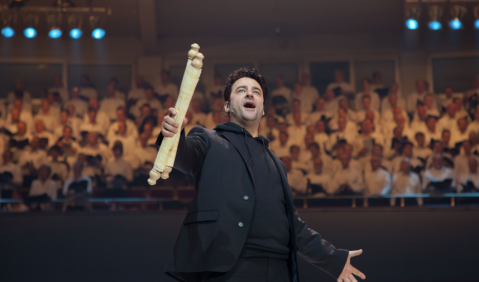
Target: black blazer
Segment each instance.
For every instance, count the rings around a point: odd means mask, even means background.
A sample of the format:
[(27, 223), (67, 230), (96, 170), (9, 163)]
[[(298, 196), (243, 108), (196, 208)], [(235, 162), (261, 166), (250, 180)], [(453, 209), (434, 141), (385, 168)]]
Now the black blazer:
[[(227, 272), (232, 268), (239, 256), (247, 237), (253, 211), (255, 196), (253, 174), (248, 164), (249, 154), (240, 139), (241, 135), (233, 132), (205, 129), (197, 125), (189, 133), (187, 138), (182, 130), (180, 138), (174, 168), (194, 177), (196, 193), (184, 221), (166, 268), (165, 273), (179, 281), (193, 281), (198, 273), (204, 272)], [(293, 197), (287, 179), (285, 165), (267, 148), (281, 175), (289, 224), (290, 242), (289, 246), (292, 251), (289, 260), (292, 275), (291, 281), (298, 282), (297, 254), (337, 279), (342, 272), (348, 256), (348, 251), (340, 250), (321, 238), (320, 234), (309, 228), (306, 223), (299, 218), (293, 203)], [(163, 137), (160, 132), (156, 144), (158, 149), (161, 144)]]

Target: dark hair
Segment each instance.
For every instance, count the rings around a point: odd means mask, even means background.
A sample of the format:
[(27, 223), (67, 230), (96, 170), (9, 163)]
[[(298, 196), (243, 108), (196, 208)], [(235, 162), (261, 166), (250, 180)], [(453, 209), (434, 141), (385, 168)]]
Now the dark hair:
[(240, 68), (234, 71), (228, 76), (225, 87), (223, 93), (224, 98), (225, 102), (230, 102), (230, 98), (233, 84), (238, 80), (245, 77), (253, 79), (259, 83), (263, 92), (263, 100), (264, 98), (263, 105), (266, 100), (268, 94), (268, 90), (266, 85), (266, 81), (263, 76), (258, 73), (255, 69)]
[(146, 90), (150, 90), (154, 91), (153, 87), (149, 85), (145, 87), (144, 88), (145, 92)]
[(318, 150), (320, 149), (320, 147), (318, 143), (314, 142), (308, 145), (308, 149), (310, 148), (314, 148), (313, 147)]

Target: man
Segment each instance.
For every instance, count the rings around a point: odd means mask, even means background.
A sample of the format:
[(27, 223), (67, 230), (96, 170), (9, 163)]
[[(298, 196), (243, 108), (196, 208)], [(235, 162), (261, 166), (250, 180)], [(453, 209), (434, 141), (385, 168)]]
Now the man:
[(294, 123), (289, 126), (288, 129), (289, 138), (292, 144), (295, 144), (299, 146), (302, 144), (304, 137), (306, 134), (306, 126), (301, 123), (301, 113), (299, 112), (295, 112), (293, 116), (293, 121)]
[(402, 109), (406, 109), (406, 101), (402, 98), (400, 93), (399, 90), (399, 83), (395, 82), (390, 86), (388, 95), (382, 99), (381, 106), (381, 111), (383, 111), (389, 109), (394, 106), (390, 103), (390, 101), (389, 97), (392, 95), (396, 95), (397, 105)]
[(107, 97), (103, 99), (101, 103), (100, 102), (100, 107), (99, 109), (105, 113), (106, 113), (110, 120), (110, 121), (114, 121), (116, 117), (116, 112), (119, 107), (125, 107), (125, 103), (124, 99), (121, 99), (115, 96), (117, 92), (113, 85), (109, 84), (107, 88)]
[(84, 114), (83, 121), (84, 123), (88, 123), (91, 119), (90, 117), (90, 113), (92, 109), (96, 112), (96, 120), (99, 125), (102, 129), (103, 135), (108, 129), (110, 124), (110, 120), (107, 114), (103, 111), (99, 109), (99, 105), (98, 99), (94, 98), (93, 98), (89, 100), (89, 108), (85, 115)]
[(97, 91), (97, 90), (91, 87), (90, 78), (87, 74), (81, 76), (81, 87), (79, 90), (80, 98), (81, 98), (87, 101), (92, 98), (97, 99), (98, 96)]
[[(370, 159), (371, 169), (370, 171), (365, 171), (365, 175), (364, 177), (365, 183), (364, 196), (375, 196), (379, 195), (383, 196), (389, 194), (391, 189), (391, 177), (389, 172), (385, 169), (381, 167), (381, 161), (380, 156), (372, 155)], [(368, 199), (366, 198), (363, 202), (363, 206), (368, 206)]]
[(49, 102), (47, 100), (43, 100), (41, 105), (41, 109), (40, 111), (34, 118), (35, 123), (39, 120), (43, 121), (43, 125), (44, 124), (46, 129), (52, 132), (53, 132), (56, 126), (59, 125), (59, 120), (60, 116), (56, 112), (51, 110), (51, 106)]
[(468, 160), (468, 168), (467, 172), (462, 173), (458, 178), (458, 183), (456, 189), (457, 193), (464, 192), (479, 192), (479, 173), (477, 169), (478, 167), (478, 162), (476, 158), (470, 157)]
[(350, 97), (354, 90), (350, 83), (344, 81), (344, 72), (341, 70), (335, 70), (334, 73), (334, 82), (333, 82), (328, 85), (326, 90), (330, 90), (334, 91), (336, 97), (342, 95)]
[(13, 154), (11, 151), (7, 150), (2, 154), (3, 160), (2, 166), (1, 164), (0, 167), (0, 176), (5, 174), (6, 173), (10, 173), (12, 178), (11, 178), (10, 182), (16, 186), (20, 186), (23, 182), (23, 178), (20, 166), (14, 163), (13, 160)]
[[(191, 174), (196, 181), (196, 196), (182, 227), (171, 258), (166, 268), (166, 273), (180, 281), (188, 281), (215, 276), (221, 281), (231, 281), (240, 274), (244, 281), (298, 281), (297, 266), (297, 252), (339, 280), (354, 281), (351, 272), (365, 279), (364, 275), (350, 265), (350, 258), (363, 251), (351, 252), (348, 257), (347, 251), (338, 250), (322, 239), (320, 235), (307, 227), (306, 223), (300, 220), (293, 205), (291, 189), (288, 184), (285, 166), (268, 148), (268, 140), (258, 134), (258, 126), (263, 113), (264, 101), (267, 97), (266, 81), (255, 70), (239, 69), (229, 76), (224, 92), (225, 103), (224, 110), (230, 117), (230, 122), (219, 125), (212, 131), (195, 126), (186, 138), (182, 130), (174, 167), (187, 174)], [(164, 136), (171, 137), (178, 132), (179, 123), (173, 120), (177, 110), (171, 108), (163, 121), (161, 133), (158, 137), (157, 144), (158, 149)], [(274, 266), (269, 275), (264, 272), (252, 271), (252, 267), (266, 269), (268, 264)], [(208, 242), (208, 249), (204, 248), (203, 242)]]
[(452, 130), (456, 130), (457, 128), (457, 121), (459, 118), (456, 113), (456, 104), (452, 103), (446, 109), (446, 114), (438, 120), (437, 125), (441, 131), (445, 129)]
[(432, 161), (432, 167), (425, 172), (423, 176), (422, 185), (422, 190), (427, 193), (432, 192), (452, 192), (455, 185), (455, 176), (453, 170), (445, 166), (443, 160), (443, 156), (440, 154), (434, 154)]
[(271, 93), (271, 100), (275, 106), (278, 102), (275, 103), (275, 100), (280, 100), (277, 98), (275, 99), (275, 97), (283, 97), (280, 99), (283, 100), (288, 106), (291, 102), (292, 90), (286, 86), (284, 84), (284, 80), (283, 76), (279, 75), (277, 75), (275, 79), (276, 85), (276, 89), (274, 89)]
[(178, 86), (177, 85), (170, 82), (170, 74), (167, 70), (162, 70), (161, 75), (161, 82), (158, 86), (157, 84), (156, 90), (159, 95), (161, 100), (167, 96), (170, 96), (176, 100), (178, 96), (179, 92)]
[(314, 105), (319, 98), (319, 94), (318, 90), (314, 87), (310, 85), (310, 79), (309, 74), (303, 74), (301, 79), (301, 83), (295, 83), (295, 89), (292, 93), (292, 100), (297, 99), (301, 101), (301, 111), (310, 114), (312, 111), (312, 105)]
[(143, 105), (147, 104), (149, 105), (151, 109), (155, 109), (159, 112), (163, 111), (163, 107), (161, 103), (158, 99), (154, 98), (154, 92), (153, 88), (149, 86), (145, 88), (145, 98), (143, 99), (139, 99), (135, 105), (135, 106), (130, 109), (130, 113), (136, 117), (139, 117), (141, 114), (140, 110)]
[(128, 136), (132, 136), (135, 140), (138, 138), (138, 129), (136, 125), (132, 120), (128, 119), (127, 120), (126, 111), (125, 107), (121, 107), (116, 110), (116, 122), (112, 123), (109, 128), (106, 137), (107, 140), (111, 140), (114, 136), (118, 134), (118, 126), (120, 122), (124, 122), (126, 124), (127, 130), (127, 134)]
[(342, 153), (337, 155), (341, 163), (341, 168), (334, 173), (332, 182), (334, 194), (341, 195), (357, 195), (362, 194), (364, 187), (364, 182), (363, 177), (361, 171), (356, 169), (351, 166), (351, 156), (346, 153)]
[(380, 99), (378, 94), (371, 89), (370, 85), (370, 80), (366, 78), (362, 80), (362, 92), (357, 93), (355, 97), (355, 107), (357, 111), (365, 110), (369, 110), (370, 109), (365, 109), (363, 103), (363, 97), (367, 96), (370, 97), (370, 106), (372, 110), (379, 111), (380, 103)]
[[(421, 184), (419, 176), (415, 173), (411, 171), (411, 166), (408, 159), (404, 158), (401, 162), (400, 167), (400, 171), (394, 174), (392, 180), (392, 186), (391, 195), (402, 195), (421, 194), (422, 192), (421, 188)], [(391, 197), (390, 201), (390, 205), (393, 206), (395, 205), (396, 199)], [(422, 205), (422, 198), (417, 198), (418, 205)]]
[(59, 96), (61, 100), (61, 104), (65, 104), (69, 99), (69, 94), (67, 89), (63, 86), (62, 77), (59, 75), (55, 75), (53, 78), (53, 87), (48, 89), (48, 92), (51, 93), (58, 93)]
[[(23, 103), (21, 98), (16, 98), (13, 103), (13, 107), (6, 119), (6, 126), (10, 125), (15, 124), (19, 121), (21, 121), (25, 123), (27, 127), (27, 132), (30, 133), (34, 130), (33, 129), (34, 125), (33, 118), (31, 111), (27, 110), (23, 107)], [(16, 112), (15, 114), (13, 113)]]
[(12, 91), (8, 93), (6, 101), (9, 104), (8, 107), (9, 112), (12, 109), (14, 100), (19, 98), (22, 102), (23, 110), (27, 110), (26, 111), (32, 113), (31, 96), (30, 92), (24, 90), (23, 88), (23, 84), (21, 80), (17, 78), (17, 79), (14, 80), (13, 91)]
[(128, 99), (129, 104), (135, 104), (137, 100), (145, 98), (144, 87), (145, 87), (145, 83), (143, 77), (139, 75), (137, 75), (135, 79), (135, 84), (129, 92), (127, 96), (127, 101)]
[(311, 194), (313, 197), (320, 197), (330, 193), (331, 181), (331, 175), (324, 172), (323, 169), (323, 163), (320, 157), (313, 159), (314, 170), (306, 175), (306, 179), (310, 182)]
[(76, 114), (81, 117), (85, 115), (87, 113), (88, 109), (88, 105), (84, 100), (80, 98), (80, 91), (78, 87), (73, 87), (71, 93), (71, 100), (67, 101), (64, 105), (64, 108), (67, 108), (70, 104), (74, 107)]
[(310, 115), (306, 112), (302, 112), (302, 102), (298, 99), (294, 99), (292, 102), (291, 113), (286, 114), (286, 123), (290, 126), (295, 125), (294, 116), (298, 112), (300, 116), (300, 122), (303, 126), (305, 124), (309, 116)]
[[(416, 81), (416, 92), (411, 94), (407, 97), (407, 110), (409, 114), (413, 114), (416, 108), (417, 103), (418, 101), (423, 102), (424, 98), (428, 93), (427, 88), (427, 83), (424, 79), (420, 79)], [(434, 100), (434, 104), (437, 109), (437, 106), (435, 102)]]

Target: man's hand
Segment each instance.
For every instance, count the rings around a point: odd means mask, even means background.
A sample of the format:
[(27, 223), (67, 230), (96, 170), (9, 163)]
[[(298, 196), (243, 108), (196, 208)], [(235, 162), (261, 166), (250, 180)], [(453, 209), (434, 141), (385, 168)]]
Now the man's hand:
[(349, 254), (347, 261), (345, 265), (341, 274), (337, 280), (337, 282), (357, 282), (357, 281), (353, 275), (353, 274), (361, 278), (362, 279), (366, 279), (365, 275), (351, 265), (350, 262), (351, 257), (357, 256), (361, 254), (363, 250), (359, 250), (355, 251), (350, 251)]
[[(173, 137), (178, 131), (179, 124), (172, 117), (176, 116), (177, 112), (175, 108), (171, 107), (172, 108), (169, 108), (167, 116), (165, 116), (161, 125), (161, 133), (166, 137)], [(186, 125), (188, 121), (186, 117), (185, 117), (183, 121), (182, 129), (183, 128), (185, 124)]]

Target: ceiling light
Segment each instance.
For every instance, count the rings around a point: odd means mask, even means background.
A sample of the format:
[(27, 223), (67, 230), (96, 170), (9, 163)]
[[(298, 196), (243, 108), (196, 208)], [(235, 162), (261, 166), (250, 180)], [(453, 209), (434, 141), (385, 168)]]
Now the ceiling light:
[(429, 8), (429, 17), (430, 19), (428, 25), (430, 29), (435, 30), (439, 30), (442, 28), (441, 19), (443, 12), (443, 8), (438, 5), (431, 5)]
[(451, 17), (452, 17), (449, 23), (450, 27), (455, 30), (461, 29), (463, 27), (462, 20), (466, 11), (467, 11), (465, 7), (460, 5), (454, 5), (451, 9)]
[(421, 12), (421, 8), (419, 5), (415, 4), (410, 4), (406, 9), (406, 19), (405, 23), (407, 28), (411, 30), (416, 30), (419, 26), (419, 20)]
[(70, 37), (74, 39), (77, 39), (81, 37), (83, 32), (82, 31), (82, 23), (83, 23), (81, 15), (75, 14), (73, 14), (68, 17), (68, 22), (70, 29)]
[(105, 30), (102, 28), (103, 24), (103, 19), (101, 16), (97, 15), (91, 15), (90, 18), (90, 24), (93, 30), (92, 35), (92, 37), (96, 39), (100, 39), (104, 37), (105, 35)]
[(476, 29), (479, 29), (479, 4), (478, 6), (474, 7), (474, 12), (473, 10), (474, 16), (475, 18), (474, 25)]
[(59, 13), (53, 13), (47, 15), (47, 22), (50, 28), (48, 35), (51, 38), (57, 38), (61, 37), (62, 33), (62, 31), (60, 27), (61, 18), (61, 14)]
[(34, 28), (37, 26), (38, 22), (38, 14), (28, 13), (30, 14), (26, 14), (25, 20), (27, 28), (25, 28), (24, 33), (25, 37), (29, 38), (33, 38), (36, 37), (37, 33), (36, 29)]

